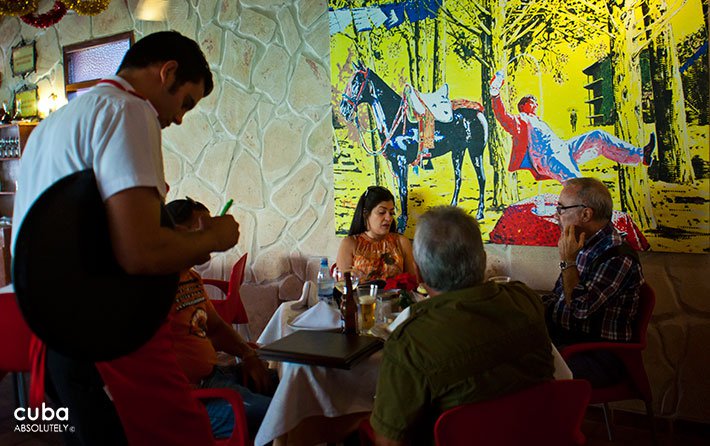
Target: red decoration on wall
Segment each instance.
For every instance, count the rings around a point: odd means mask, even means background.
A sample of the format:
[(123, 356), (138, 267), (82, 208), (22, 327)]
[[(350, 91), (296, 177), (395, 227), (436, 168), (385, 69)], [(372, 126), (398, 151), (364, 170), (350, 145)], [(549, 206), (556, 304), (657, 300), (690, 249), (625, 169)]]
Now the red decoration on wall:
[(54, 4), (53, 8), (42, 14), (31, 13), (20, 17), (22, 21), (36, 28), (46, 28), (57, 23), (65, 16), (67, 9), (65, 5), (61, 1), (57, 0)]

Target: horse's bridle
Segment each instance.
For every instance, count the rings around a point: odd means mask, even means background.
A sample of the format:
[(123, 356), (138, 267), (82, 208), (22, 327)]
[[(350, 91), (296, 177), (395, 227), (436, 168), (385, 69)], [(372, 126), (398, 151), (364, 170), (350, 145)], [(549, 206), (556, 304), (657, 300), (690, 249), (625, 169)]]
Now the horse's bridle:
[[(370, 73), (370, 68), (358, 69), (353, 76), (353, 79), (358, 73), (363, 73), (363, 81), (355, 97), (348, 95), (352, 81), (348, 83), (346, 90), (342, 95), (344, 100), (352, 106), (351, 115), (345, 118), (350, 121), (352, 116), (355, 116), (354, 120), (360, 139), (362, 145), (368, 155), (375, 156), (383, 154), (387, 145), (394, 135), (394, 131), (402, 121), (407, 107), (406, 97), (402, 95), (402, 101), (393, 122), (391, 129), (384, 128), (384, 133), (385, 137), (381, 144), (380, 148), (376, 150), (369, 149), (366, 144), (362, 135), (362, 130), (356, 112), (356, 108), (359, 103)], [(367, 130), (368, 134), (376, 131), (376, 129)], [(403, 135), (406, 129), (406, 126), (402, 128)], [(374, 87), (371, 85), (374, 94)]]
[[(358, 69), (353, 76), (354, 77), (359, 73), (363, 73), (363, 79), (359, 89), (354, 98), (348, 95), (350, 88), (351, 83), (348, 84), (348, 88), (346, 90), (342, 95), (343, 99), (349, 104), (350, 104), (352, 108), (351, 117), (354, 112), (360, 100), (363, 92), (368, 80), (368, 76), (370, 72), (369, 68), (364, 69), (366, 70)], [(346, 119), (350, 120), (350, 116)]]

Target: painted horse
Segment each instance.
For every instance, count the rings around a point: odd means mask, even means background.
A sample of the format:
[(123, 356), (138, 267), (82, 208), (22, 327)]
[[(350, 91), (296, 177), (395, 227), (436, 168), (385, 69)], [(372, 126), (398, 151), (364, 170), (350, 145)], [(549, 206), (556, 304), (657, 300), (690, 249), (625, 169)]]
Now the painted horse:
[[(407, 221), (408, 179), (409, 165), (422, 160), (419, 148), (419, 125), (408, 121), (406, 114), (407, 101), (386, 84), (375, 72), (360, 63), (353, 64), (355, 71), (346, 88), (340, 106), (341, 113), (348, 122), (354, 122), (362, 138), (362, 133), (356, 111), (359, 104), (366, 103), (372, 107), (380, 139), (383, 145), (372, 154), (381, 154), (387, 158), (397, 179), (401, 213), (398, 219), (398, 231), (404, 231)], [(456, 207), (461, 184), (461, 170), (464, 154), (467, 150), (477, 176), (479, 189), (479, 199), (476, 218), (480, 220), (484, 215), (485, 174), (483, 168), (483, 153), (487, 140), (487, 122), (481, 108), (457, 108), (453, 110), (453, 119), (450, 123), (436, 122), (433, 149), (430, 153), (432, 159), (451, 152), (455, 181), (451, 205)]]

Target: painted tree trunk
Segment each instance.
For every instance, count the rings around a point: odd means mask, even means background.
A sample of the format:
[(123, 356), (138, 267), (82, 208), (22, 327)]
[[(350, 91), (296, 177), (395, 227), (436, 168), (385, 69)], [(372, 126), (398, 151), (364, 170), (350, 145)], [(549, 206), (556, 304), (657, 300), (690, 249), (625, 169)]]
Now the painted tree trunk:
[[(634, 15), (629, 6), (634, 0), (624, 0), (614, 4), (610, 3), (609, 30), (612, 36), (610, 40), (610, 53), (613, 77), (615, 112), (615, 133), (620, 138), (637, 144), (642, 141), (647, 141), (642, 126), (642, 87), (639, 60), (632, 55), (632, 34), (635, 24), (626, 22), (632, 20)], [(619, 165), (619, 198), (623, 212), (628, 212), (641, 229), (655, 228), (655, 220), (651, 206), (649, 182), (646, 167), (642, 165), (636, 166), (627, 166)]]
[[(431, 85), (432, 91), (435, 91), (443, 85), (446, 81), (445, 76), (446, 30), (446, 21), (442, 19), (436, 19), (434, 25), (434, 35), (432, 55), (433, 64), (432, 65), (432, 81)], [(444, 2), (442, 0), (442, 8)]]
[[(507, 70), (507, 57), (505, 43), (502, 38), (505, 19), (506, 0), (484, 0), (483, 7), (491, 13), (484, 20), (484, 24), (491, 33), (481, 32), (481, 53), (482, 65), (481, 69), (482, 79), (482, 99), (485, 106), (485, 116), (489, 124), (489, 137), (488, 141), (489, 161), (493, 169), (493, 201), (492, 205), (494, 209), (501, 209), (512, 203), (519, 201), (517, 186), (517, 175), (509, 173), (507, 168), (512, 146), (512, 140), (510, 136), (497, 122), (492, 109), (489, 87), (489, 83), (497, 70)], [(501, 90), (501, 98), (504, 103), (508, 103), (507, 90), (504, 86)]]
[(672, 29), (669, 24), (665, 25), (659, 35), (654, 38), (653, 23), (658, 21), (667, 11), (666, 0), (650, 0), (642, 4), (642, 10), (649, 19), (647, 26), (647, 37), (653, 39), (649, 46), (649, 61), (654, 101), (654, 113), (657, 142), (659, 181), (687, 184), (693, 181), (693, 173), (690, 155), (684, 94), (682, 88), (676, 44)]

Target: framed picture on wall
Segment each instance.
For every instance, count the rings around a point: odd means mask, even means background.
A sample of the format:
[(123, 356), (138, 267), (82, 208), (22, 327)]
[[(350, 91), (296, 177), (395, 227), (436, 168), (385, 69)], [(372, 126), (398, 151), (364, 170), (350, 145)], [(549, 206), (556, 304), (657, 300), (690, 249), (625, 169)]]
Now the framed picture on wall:
[(38, 117), (38, 100), (39, 102), (38, 89), (36, 86), (25, 86), (15, 92), (15, 119), (32, 118)]
[(36, 61), (37, 59), (36, 46), (35, 42), (27, 43), (22, 40), (19, 44), (12, 48), (11, 58), (10, 62), (12, 71), (14, 76), (22, 76), (34, 72), (36, 69)]

